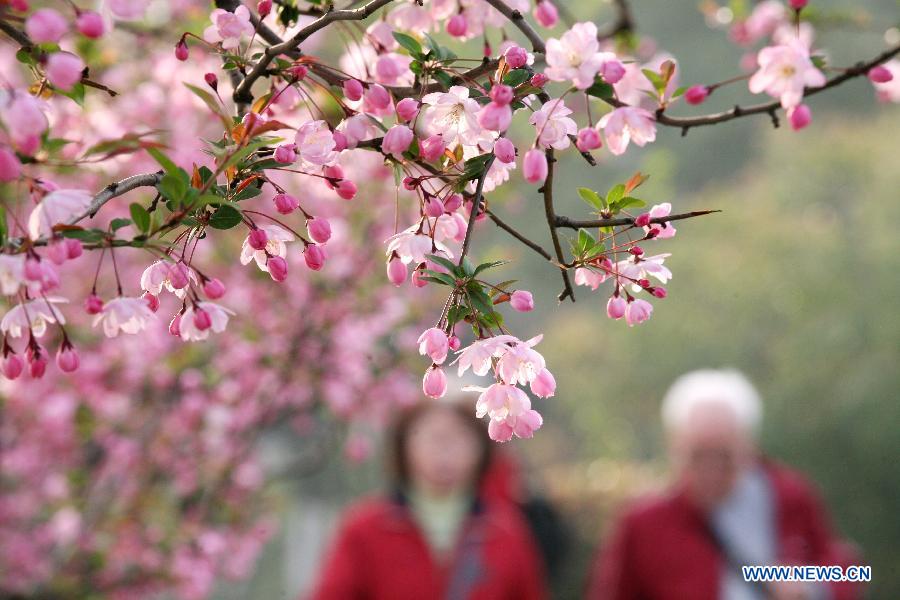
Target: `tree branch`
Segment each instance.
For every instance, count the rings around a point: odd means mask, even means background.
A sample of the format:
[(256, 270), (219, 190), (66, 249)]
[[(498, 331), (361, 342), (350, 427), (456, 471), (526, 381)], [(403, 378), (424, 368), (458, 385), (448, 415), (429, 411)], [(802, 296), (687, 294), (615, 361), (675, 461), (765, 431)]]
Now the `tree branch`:
[(495, 213), (490, 210), (486, 210), (485, 212), (492, 220), (496, 225), (508, 233), (513, 237), (539, 254), (547, 260), (552, 262), (553, 260), (552, 256), (538, 244), (530, 240), (499, 218)]
[[(554, 226), (558, 228), (569, 228), (573, 229), (601, 227), (608, 227), (626, 225), (634, 225), (635, 218), (630, 217), (626, 217), (592, 220), (578, 220), (572, 219), (566, 216), (556, 215), (554, 221)], [(650, 219), (649, 223), (659, 224), (679, 220), (688, 219), (720, 212), (722, 210), (701, 210), (654, 218)]]
[(507, 18), (514, 26), (520, 30), (527, 39), (531, 42), (533, 51), (537, 53), (545, 53), (545, 45), (543, 39), (525, 19), (521, 12), (511, 8), (502, 0), (483, 0), (488, 4), (493, 7)]
[[(553, 197), (553, 186), (555, 159), (553, 149), (547, 149), (545, 153), (548, 164), (548, 174), (540, 191), (543, 195), (546, 218), (558, 263), (562, 265), (565, 261), (557, 230), (556, 221), (557, 217), (555, 213)], [(561, 268), (561, 274), (564, 285), (564, 289), (558, 296), (559, 303), (563, 301), (568, 297), (574, 302), (575, 300), (574, 291), (566, 268)]]
[(472, 201), (473, 205), (470, 214), (466, 232), (460, 254), (459, 262), (460, 266), (467, 253), (471, 241), (471, 237), (474, 226), (478, 216), (483, 195), (483, 188), (488, 172), (496, 156), (492, 153), (485, 163), (484, 170), (480, 176), (477, 184), (475, 194)]
[(109, 201), (128, 192), (141, 187), (155, 187), (162, 179), (164, 173), (160, 172), (135, 175), (117, 182), (111, 183), (95, 195), (87, 209), (81, 214), (71, 219), (68, 224), (75, 224), (88, 217), (93, 218), (100, 209)]

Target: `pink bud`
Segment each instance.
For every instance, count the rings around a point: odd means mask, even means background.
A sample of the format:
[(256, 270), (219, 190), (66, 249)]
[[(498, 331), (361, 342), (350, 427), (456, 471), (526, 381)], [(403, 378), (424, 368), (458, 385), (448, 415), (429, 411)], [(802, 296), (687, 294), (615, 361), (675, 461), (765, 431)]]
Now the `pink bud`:
[(9, 4), (12, 9), (21, 12), (27, 12), (29, 8), (28, 0), (9, 0)]
[(425, 160), (429, 162), (434, 162), (444, 153), (445, 147), (443, 139), (440, 135), (434, 134), (425, 139), (424, 141), (420, 140), (419, 143), (420, 156)]
[(265, 230), (257, 228), (252, 230), (248, 236), (248, 245), (255, 250), (261, 250), (265, 249), (268, 240), (268, 236)]
[(159, 297), (149, 292), (146, 292), (140, 297), (145, 300), (145, 301), (152, 312), (157, 312), (160, 306), (160, 302)]
[(628, 303), (626, 308), (625, 315), (626, 321), (630, 327), (631, 326), (641, 323), (649, 319), (652, 313), (653, 307), (649, 302), (639, 299), (635, 299)]
[(194, 326), (200, 331), (204, 331), (210, 328), (212, 324), (211, 318), (208, 312), (200, 308), (196, 308), (194, 312), (193, 321)]
[(0, 147), (0, 181), (5, 182), (15, 181), (20, 177), (22, 168), (21, 163), (16, 155), (10, 148), (4, 147)]
[(348, 100), (357, 101), (361, 99), (364, 92), (363, 86), (357, 79), (349, 79), (344, 81), (343, 86), (344, 95)]
[(205, 282), (203, 289), (206, 296), (211, 299), (216, 299), (220, 298), (225, 294), (226, 288), (223, 282), (217, 278), (212, 278)]
[(301, 64), (297, 64), (299, 65), (294, 65), (288, 68), (287, 71), (296, 81), (301, 81), (305, 79), (308, 74), (309, 70), (308, 66)]
[(323, 218), (312, 218), (307, 221), (307, 230), (310, 237), (318, 244), (324, 244), (328, 242), (332, 234), (332, 233), (329, 221)]
[(84, 10), (79, 13), (76, 20), (76, 25), (79, 32), (86, 37), (94, 39), (99, 38), (103, 35), (105, 29), (102, 17), (99, 13), (89, 10)]
[(335, 130), (332, 134), (335, 144), (334, 151), (340, 152), (348, 148), (348, 141), (346, 136), (342, 131)]
[(25, 279), (32, 281), (42, 281), (44, 274), (44, 270), (41, 265), (39, 260), (35, 258), (28, 258), (25, 263), (24, 270)]
[(576, 146), (580, 152), (587, 152), (602, 147), (602, 143), (600, 135), (596, 129), (589, 127), (580, 129), (577, 135)]
[(54, 9), (44, 8), (35, 11), (26, 21), (25, 26), (25, 30), (29, 38), (35, 43), (53, 43), (58, 42), (68, 29), (68, 23), (64, 17)]
[(175, 47), (175, 54), (176, 58), (180, 61), (187, 61), (189, 57), (189, 49), (183, 38)]
[(404, 283), (406, 279), (408, 270), (407, 268), (398, 257), (394, 256), (387, 262), (387, 272), (388, 280), (393, 284), (398, 287)]
[(478, 123), (485, 129), (493, 131), (504, 131), (509, 127), (512, 117), (512, 111), (509, 105), (501, 105), (495, 102), (491, 102), (483, 107), (479, 112), (477, 116)]
[(93, 315), (98, 314), (102, 311), (104, 304), (101, 298), (93, 293), (86, 297), (84, 303), (84, 307), (87, 314)]
[(209, 72), (204, 75), (204, 79), (208, 86), (215, 90), (217, 89), (218, 81), (217, 77), (213, 72)]
[(337, 184), (336, 191), (341, 198), (345, 200), (352, 200), (355, 196), (357, 192), (357, 186), (352, 180), (344, 179)]
[(802, 9), (807, 6), (809, 0), (790, 0), (789, 4), (794, 10), (798, 11)]
[(610, 60), (605, 62), (602, 68), (601, 73), (603, 78), (607, 83), (612, 84), (618, 83), (624, 76), (626, 72), (624, 65), (619, 60)]
[(616, 320), (620, 319), (625, 315), (627, 304), (626, 300), (620, 296), (611, 296), (607, 304), (607, 314), (609, 318)]
[(418, 288), (425, 287), (429, 283), (421, 278), (425, 276), (424, 269), (425, 271), (425, 263), (422, 263), (414, 270), (412, 276), (411, 280), (414, 286)]
[(661, 299), (667, 296), (667, 289), (661, 286), (658, 286), (651, 289), (651, 293), (656, 297)]
[(85, 65), (81, 58), (69, 52), (55, 52), (49, 56), (46, 63), (45, 72), (50, 83), (56, 87), (65, 91), (70, 91), (81, 80)]
[(272, 7), (272, 0), (260, 0), (257, 5), (257, 11), (260, 17), (260, 18), (264, 18), (271, 13)]
[(401, 182), (404, 188), (409, 191), (414, 191), (418, 187), (419, 183), (419, 179), (410, 176), (406, 176)]
[(647, 227), (650, 223), (651, 217), (649, 213), (644, 213), (635, 218), (635, 226), (640, 227)]
[(281, 144), (276, 149), (274, 153), (274, 159), (278, 162), (284, 164), (290, 164), (296, 161), (297, 157), (296, 148), (295, 144)]
[(399, 118), (405, 122), (411, 121), (417, 115), (419, 108), (418, 102), (412, 98), (404, 98), (397, 103), (395, 108)]
[(808, 106), (804, 104), (801, 104), (789, 110), (788, 116), (791, 127), (795, 132), (802, 129), (809, 125), (812, 119), (811, 112)]
[(60, 370), (67, 373), (74, 372), (79, 366), (80, 362), (78, 353), (75, 350), (71, 345), (67, 346), (63, 345), (57, 352), (56, 363)]
[(498, 160), (499, 160), (503, 163), (509, 164), (514, 162), (516, 156), (515, 151), (515, 147), (511, 141), (507, 138), (501, 137), (494, 143), (494, 153)]
[(182, 315), (179, 313), (174, 316), (169, 325), (169, 333), (176, 337), (181, 337), (180, 326)]
[(889, 69), (882, 65), (877, 65), (868, 71), (867, 76), (873, 83), (885, 83), (893, 80), (893, 74)]
[(383, 138), (382, 145), (383, 152), (390, 154), (399, 159), (402, 158), (402, 154), (409, 148), (414, 136), (412, 131), (408, 126), (398, 124), (391, 127), (387, 132)]
[(304, 258), (306, 263), (309, 268), (315, 271), (321, 270), (327, 258), (326, 252), (322, 246), (313, 244), (309, 244), (305, 249), (304, 254)]
[(282, 257), (276, 255), (268, 257), (267, 266), (270, 275), (273, 280), (277, 282), (283, 282), (287, 277), (288, 267), (286, 260)]
[(67, 253), (67, 258), (71, 260), (75, 259), (81, 256), (83, 252), (83, 247), (81, 241), (76, 239), (69, 238), (65, 240)]
[(555, 6), (548, 0), (540, 0), (537, 4), (533, 12), (533, 14), (537, 22), (542, 26), (546, 28), (550, 28), (556, 25), (558, 21), (558, 12)]
[(453, 193), (455, 194), (449, 194), (444, 200), (444, 211), (448, 213), (455, 211), (461, 207), (463, 202), (463, 197), (459, 194)]
[(55, 238), (48, 243), (47, 250), (47, 257), (53, 262), (58, 265), (62, 265), (67, 260), (68, 256), (65, 240), (60, 238)]
[(684, 95), (686, 102), (692, 105), (698, 105), (704, 102), (708, 96), (709, 90), (706, 86), (700, 85), (694, 85), (687, 89)]
[(497, 84), (491, 89), (489, 94), (491, 99), (498, 105), (506, 105), (511, 103), (514, 97), (514, 92), (511, 87), (503, 84)]
[(526, 181), (533, 184), (543, 182), (546, 178), (548, 174), (548, 164), (544, 152), (538, 149), (531, 149), (526, 153), (523, 163), (523, 173)]
[(290, 194), (280, 193), (274, 196), (273, 200), (277, 211), (282, 214), (289, 214), (299, 207), (299, 200)]
[(340, 180), (344, 178), (344, 174), (343, 170), (340, 165), (334, 164), (336, 165), (330, 165), (325, 167), (323, 171), (323, 175), (327, 178), (326, 183), (331, 189), (335, 189), (335, 187), (330, 180)]
[(543, 73), (537, 73), (531, 77), (530, 84), (537, 88), (542, 88), (549, 81), (549, 77)]
[(556, 382), (551, 372), (545, 368), (537, 376), (531, 383), (530, 386), (532, 393), (539, 397), (546, 398), (554, 396), (556, 388)]
[(21, 357), (15, 354), (9, 354), (2, 360), (2, 372), (5, 377), (11, 380), (17, 379), (21, 374), (24, 369), (24, 363)]
[(462, 343), (459, 337), (455, 335), (451, 335), (448, 341), (449, 349), (453, 351), (458, 351), (461, 347)]
[(513, 309), (519, 312), (531, 312), (534, 308), (534, 301), (531, 292), (523, 290), (515, 290), (511, 296), (510, 300), (510, 304)]
[(638, 246), (634, 246), (629, 249), (630, 253), (635, 256), (639, 256), (643, 255), (644, 252), (642, 248)]
[(170, 266), (168, 278), (172, 288), (178, 290), (183, 289), (189, 285), (190, 277), (190, 269), (181, 261)]
[(447, 389), (447, 379), (443, 369), (437, 366), (433, 365), (425, 372), (423, 379), (423, 391), (426, 396), (436, 399), (444, 396)]
[(425, 211), (426, 216), (434, 218), (442, 216), (444, 213), (444, 205), (436, 196), (430, 196), (425, 202)]
[(44, 352), (33, 352), (29, 349), (27, 355), (29, 371), (30, 376), (35, 379), (41, 378), (44, 376), (48, 362)]
[(390, 95), (384, 87), (379, 84), (372, 84), (365, 94), (367, 104), (377, 110), (387, 109), (391, 103), (391, 99)]
[(528, 53), (525, 49), (517, 45), (513, 45), (506, 49), (505, 56), (504, 54), (507, 63), (513, 70), (524, 66), (527, 64)]
[(649, 279), (644, 278), (637, 281), (637, 284), (643, 288), (649, 288), (651, 285)]
[(461, 37), (465, 35), (467, 30), (467, 21), (464, 15), (460, 13), (457, 13), (448, 20), (446, 26), (447, 33), (455, 37)]

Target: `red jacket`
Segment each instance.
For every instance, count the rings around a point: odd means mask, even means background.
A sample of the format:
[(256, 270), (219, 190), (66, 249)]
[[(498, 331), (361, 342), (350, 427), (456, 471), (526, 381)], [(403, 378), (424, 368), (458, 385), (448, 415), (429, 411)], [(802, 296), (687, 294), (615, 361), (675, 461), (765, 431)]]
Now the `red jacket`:
[(347, 512), (325, 562), (319, 583), (311, 598), (319, 600), (538, 600), (546, 597), (541, 563), (527, 525), (514, 509), (494, 503), (484, 505), (473, 511), (464, 524), (454, 555), (447, 565), (439, 563), (433, 555), (407, 507), (400, 500), (374, 499), (361, 502)]
[[(722, 573), (726, 567), (722, 556), (706, 526), (704, 517), (690, 502), (683, 491), (675, 491), (663, 496), (639, 502), (627, 512), (617, 525), (610, 540), (597, 559), (590, 581), (588, 597), (592, 600), (715, 600), (719, 594)], [(770, 479), (775, 499), (780, 564), (816, 565), (857, 564), (852, 552), (833, 537), (823, 508), (812, 488), (799, 474), (782, 466), (765, 461), (764, 468)], [(832, 589), (835, 599), (851, 599), (861, 595), (857, 585), (834, 584)]]

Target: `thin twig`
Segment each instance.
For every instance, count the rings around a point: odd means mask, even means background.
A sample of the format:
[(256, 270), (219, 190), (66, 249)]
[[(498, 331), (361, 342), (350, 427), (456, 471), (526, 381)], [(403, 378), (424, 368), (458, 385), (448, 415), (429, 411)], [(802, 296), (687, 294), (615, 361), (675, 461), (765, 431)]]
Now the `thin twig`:
[(499, 218), (495, 213), (490, 210), (485, 210), (487, 216), (491, 218), (494, 223), (513, 237), (536, 252), (548, 261), (553, 261), (553, 257), (538, 244), (532, 241), (520, 233), (514, 228)]
[[(547, 149), (545, 153), (548, 164), (548, 174), (540, 191), (543, 195), (545, 214), (557, 260), (561, 265), (565, 262), (562, 248), (557, 230), (555, 208), (554, 210), (553, 191), (554, 165), (556, 161), (553, 149)], [(564, 285), (564, 288), (558, 297), (559, 302), (564, 301), (568, 296), (574, 303), (575, 299), (574, 291), (567, 271), (564, 267), (560, 270)]]
[[(631, 217), (626, 217), (591, 220), (578, 220), (572, 219), (566, 216), (556, 215), (554, 221), (555, 227), (576, 229), (583, 228), (608, 227), (627, 225), (634, 225), (635, 218)], [(660, 224), (672, 221), (687, 219), (722, 212), (721, 210), (700, 210), (661, 217), (651, 218), (648, 223)]]
[(459, 262), (460, 266), (468, 251), (474, 226), (478, 216), (483, 195), (483, 189), (486, 178), (496, 156), (492, 153), (485, 163), (483, 171), (478, 180), (475, 193), (472, 200), (473, 204), (470, 214), (466, 232), (460, 254)]

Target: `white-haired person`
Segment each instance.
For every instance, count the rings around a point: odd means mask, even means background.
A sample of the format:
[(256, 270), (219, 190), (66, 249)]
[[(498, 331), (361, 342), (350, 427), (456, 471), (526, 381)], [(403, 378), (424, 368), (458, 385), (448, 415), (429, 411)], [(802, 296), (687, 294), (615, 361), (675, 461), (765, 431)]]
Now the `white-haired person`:
[(626, 509), (597, 558), (587, 587), (590, 600), (694, 600), (833, 599), (856, 598), (862, 593), (858, 585), (815, 582), (745, 582), (742, 566), (791, 565), (839, 565), (858, 564), (853, 550), (834, 536), (824, 509), (811, 485), (799, 473), (760, 454), (756, 441), (762, 418), (762, 405), (756, 389), (741, 373), (733, 370), (698, 370), (679, 377), (667, 392), (661, 409), (673, 476), (672, 486), (661, 494), (641, 500)]

